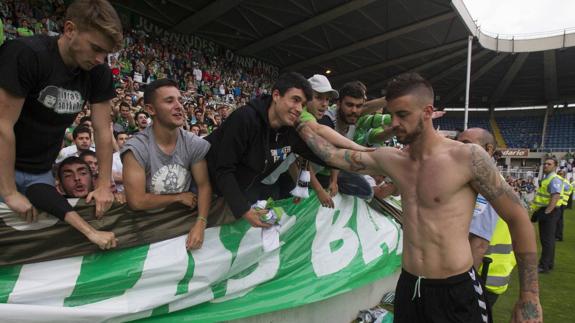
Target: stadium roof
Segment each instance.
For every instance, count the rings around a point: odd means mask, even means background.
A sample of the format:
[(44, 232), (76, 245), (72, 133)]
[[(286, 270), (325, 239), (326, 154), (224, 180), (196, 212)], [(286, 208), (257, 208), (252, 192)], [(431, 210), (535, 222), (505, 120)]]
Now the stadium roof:
[(380, 96), (388, 80), (401, 72), (416, 71), (431, 80), (436, 92), (436, 107), (455, 107), (464, 106), (467, 45), (468, 35), (472, 34), (481, 41), (474, 40), (472, 61), (470, 107), (542, 105), (575, 101), (575, 51), (572, 34), (554, 38), (551, 45), (525, 45), (524, 40), (499, 40), (481, 33), (473, 24), (473, 20), (465, 11), (461, 14), (462, 0), (434, 0), (290, 0), (278, 1), (256, 0), (160, 0), (111, 0), (117, 7), (131, 11), (165, 27), (169, 31), (200, 36), (231, 49), (237, 54), (254, 57), (278, 66), (282, 70), (293, 70), (309, 76), (331, 70), (330, 79), (336, 87), (350, 80), (358, 79), (367, 84), (370, 96)]

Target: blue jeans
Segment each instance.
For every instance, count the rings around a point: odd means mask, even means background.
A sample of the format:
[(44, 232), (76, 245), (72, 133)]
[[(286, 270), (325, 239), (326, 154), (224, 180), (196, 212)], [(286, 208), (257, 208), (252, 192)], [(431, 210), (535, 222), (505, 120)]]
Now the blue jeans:
[[(55, 187), (55, 181), (51, 171), (39, 174), (26, 173), (21, 171), (15, 170), (15, 179), (16, 187), (19, 192), (24, 195), (26, 194), (26, 189), (33, 184), (37, 184), (41, 183), (50, 185)], [(4, 201), (0, 195), (0, 202)]]
[[(359, 174), (347, 172), (342, 170), (340, 170), (337, 183), (339, 192), (343, 194), (354, 196), (368, 201), (373, 198), (373, 189), (371, 186), (363, 176)], [(317, 178), (320, 183), (325, 189), (329, 184), (329, 176), (317, 174)]]

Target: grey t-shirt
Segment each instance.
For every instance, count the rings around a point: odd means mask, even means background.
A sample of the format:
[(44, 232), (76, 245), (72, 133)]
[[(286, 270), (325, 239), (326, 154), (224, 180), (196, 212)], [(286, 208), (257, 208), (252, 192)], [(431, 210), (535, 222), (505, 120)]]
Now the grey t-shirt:
[(155, 139), (151, 126), (140, 132), (126, 142), (121, 151), (122, 159), (126, 151), (131, 151), (140, 165), (144, 168), (146, 176), (146, 192), (157, 194), (171, 194), (189, 191), (192, 178), (191, 171), (191, 166), (204, 158), (210, 147), (209, 142), (193, 134), (182, 129), (179, 129), (179, 134), (174, 152), (170, 155), (165, 154), (157, 145)]

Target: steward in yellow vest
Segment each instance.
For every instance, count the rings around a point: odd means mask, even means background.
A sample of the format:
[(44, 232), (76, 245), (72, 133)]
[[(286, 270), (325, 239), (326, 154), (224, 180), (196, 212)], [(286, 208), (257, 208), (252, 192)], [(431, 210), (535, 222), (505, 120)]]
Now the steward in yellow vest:
[(563, 190), (561, 194), (561, 198), (558, 204), (556, 205), (560, 205), (560, 213), (558, 221), (556, 230), (555, 237), (557, 241), (563, 241), (564, 214), (564, 210), (567, 206), (569, 199), (573, 189), (569, 181), (565, 179), (565, 170), (560, 170), (557, 175), (563, 183)]
[(533, 212), (532, 219), (533, 222), (539, 222), (539, 231), (541, 246), (541, 254), (538, 267), (539, 273), (547, 273), (554, 268), (554, 260), (557, 225), (561, 212), (561, 195), (563, 192), (563, 182), (555, 173), (557, 166), (557, 162), (554, 158), (549, 158), (544, 161), (543, 169), (544, 177), (540, 184), (530, 208)]
[[(508, 226), (501, 218), (498, 218), (495, 229), (491, 238), (488, 249), (484, 256), (492, 259), (492, 263), (489, 265), (486, 283), (487, 297), (490, 301), (490, 305), (493, 306), (496, 301), (498, 296), (504, 293), (507, 289), (511, 273), (516, 264), (516, 260), (512, 247), (512, 241)], [(483, 268), (479, 268), (479, 272), (482, 272)]]

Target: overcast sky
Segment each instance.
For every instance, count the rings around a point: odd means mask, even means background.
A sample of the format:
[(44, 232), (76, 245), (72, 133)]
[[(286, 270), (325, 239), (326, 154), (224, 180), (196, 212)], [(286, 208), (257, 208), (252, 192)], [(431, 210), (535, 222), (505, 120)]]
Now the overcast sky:
[(463, 0), (470, 13), (482, 31), (491, 34), (521, 35), (545, 32), (555, 32), (565, 29), (571, 29), (571, 32), (575, 32), (575, 0)]

